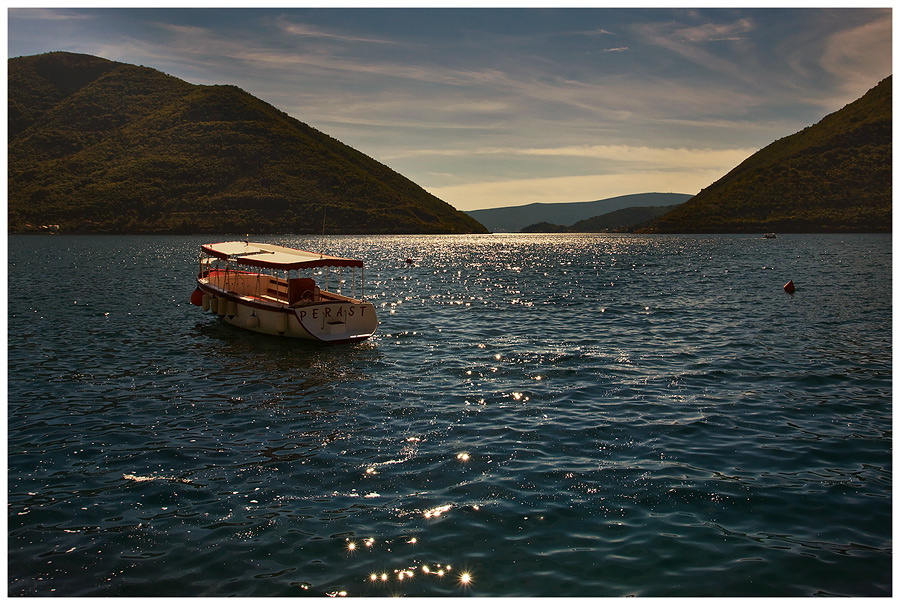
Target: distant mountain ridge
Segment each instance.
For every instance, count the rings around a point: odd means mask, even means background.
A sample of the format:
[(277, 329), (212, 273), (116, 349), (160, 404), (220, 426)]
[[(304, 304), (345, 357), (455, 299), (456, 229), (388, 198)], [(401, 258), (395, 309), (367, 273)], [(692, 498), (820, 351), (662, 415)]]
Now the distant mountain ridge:
[(608, 213), (579, 221), (570, 226), (566, 226), (544, 222), (522, 228), (520, 232), (543, 233), (588, 233), (611, 232), (626, 232), (633, 231), (636, 226), (642, 225), (672, 210), (670, 206), (642, 206), (640, 207), (631, 207), (613, 211)]
[(407, 233), (485, 233), (485, 227), (388, 167), (292, 117), (234, 86), (196, 86), (152, 69), (81, 54), (58, 52), (8, 59), (8, 216), (10, 232), (28, 231), (49, 223), (60, 225), (62, 232), (87, 228), (95, 232), (136, 233), (322, 233)]
[(756, 153), (686, 203), (661, 216), (639, 231), (647, 233), (810, 232), (891, 232), (892, 226), (892, 77), (888, 76), (860, 98), (801, 131), (776, 141)]
[(464, 211), (492, 231), (516, 232), (527, 226), (543, 222), (567, 226), (572, 225), (579, 221), (595, 217), (626, 208), (645, 206), (670, 206), (680, 204), (691, 198), (690, 194), (670, 193), (641, 193), (618, 196), (589, 202), (534, 203), (517, 206)]

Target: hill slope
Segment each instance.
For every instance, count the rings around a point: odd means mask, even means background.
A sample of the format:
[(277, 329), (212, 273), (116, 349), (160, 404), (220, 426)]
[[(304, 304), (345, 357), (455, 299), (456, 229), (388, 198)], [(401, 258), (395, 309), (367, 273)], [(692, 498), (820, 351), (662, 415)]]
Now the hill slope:
[(667, 206), (679, 204), (691, 198), (691, 195), (672, 193), (644, 193), (619, 196), (596, 201), (584, 202), (550, 203), (535, 203), (519, 206), (475, 210), (465, 212), (492, 231), (518, 231), (524, 227), (542, 222), (571, 225), (579, 221), (629, 207), (644, 206)]
[(891, 230), (892, 194), (892, 78), (888, 77), (858, 100), (827, 116), (817, 124), (773, 143), (758, 152), (686, 203), (652, 222), (644, 231), (661, 233), (770, 232), (887, 232)]
[(324, 224), (327, 233), (484, 233), (484, 227), (389, 168), (233, 86), (197, 86), (154, 70), (70, 52), (9, 59), (9, 183), (9, 231), (29, 230), (26, 225), (59, 224), (65, 231), (90, 225), (95, 232), (267, 233), (321, 233)]

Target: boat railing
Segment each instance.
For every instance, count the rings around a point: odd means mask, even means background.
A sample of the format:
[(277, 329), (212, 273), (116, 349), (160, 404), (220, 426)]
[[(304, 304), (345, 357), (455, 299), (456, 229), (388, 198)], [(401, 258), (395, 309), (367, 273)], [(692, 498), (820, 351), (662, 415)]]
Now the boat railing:
[(274, 299), (280, 302), (286, 303), (288, 299), (288, 285), (283, 280), (276, 278), (269, 278), (269, 279), (266, 289), (266, 296)]
[[(283, 277), (275, 274), (238, 268), (220, 259), (202, 258), (199, 278), (208, 280), (210, 284), (229, 292), (285, 305), (295, 305), (327, 301), (356, 301), (356, 274), (355, 267), (350, 282), (354, 296), (345, 296), (341, 293), (329, 290), (329, 271), (320, 272), (324, 277), (324, 284), (321, 290), (317, 281), (309, 277), (292, 277), (286, 270)], [(340, 267), (337, 267), (337, 285), (339, 289), (344, 283)]]

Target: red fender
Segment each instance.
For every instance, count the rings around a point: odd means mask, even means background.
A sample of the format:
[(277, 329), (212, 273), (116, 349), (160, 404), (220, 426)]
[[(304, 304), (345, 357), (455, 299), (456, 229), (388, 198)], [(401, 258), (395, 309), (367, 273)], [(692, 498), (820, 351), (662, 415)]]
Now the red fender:
[(202, 306), (202, 299), (203, 293), (202, 291), (198, 286), (192, 294), (190, 300), (193, 305), (198, 306)]

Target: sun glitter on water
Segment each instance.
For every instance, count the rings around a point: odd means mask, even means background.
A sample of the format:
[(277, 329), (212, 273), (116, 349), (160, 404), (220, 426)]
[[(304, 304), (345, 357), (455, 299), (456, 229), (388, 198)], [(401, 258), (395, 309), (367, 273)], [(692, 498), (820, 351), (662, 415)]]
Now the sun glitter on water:
[(437, 507), (428, 510), (424, 512), (425, 518), (438, 517), (444, 513), (452, 508), (452, 504), (449, 504)]
[(465, 570), (459, 577), (459, 584), (464, 587), (468, 587), (472, 581), (472, 577), (470, 573)]

